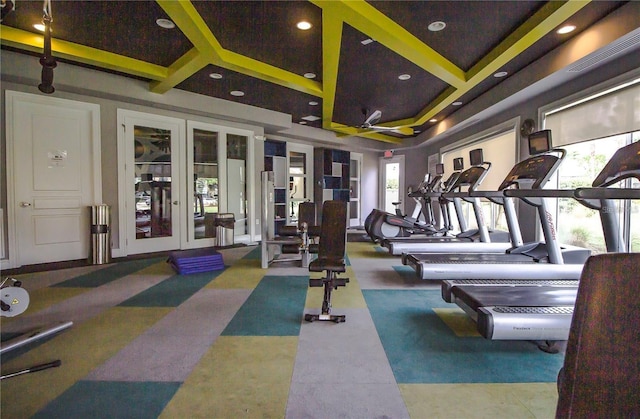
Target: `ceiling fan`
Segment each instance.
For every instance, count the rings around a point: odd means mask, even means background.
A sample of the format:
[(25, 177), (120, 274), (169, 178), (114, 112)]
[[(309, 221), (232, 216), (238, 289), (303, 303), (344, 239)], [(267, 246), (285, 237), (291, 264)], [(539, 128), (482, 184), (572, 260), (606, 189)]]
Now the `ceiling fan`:
[(413, 128), (405, 126), (387, 126), (377, 125), (382, 117), (382, 112), (378, 110), (373, 111), (367, 118), (368, 110), (363, 107), (362, 112), (366, 118), (362, 125), (355, 127), (361, 130), (367, 130), (364, 132), (384, 132), (382, 131), (392, 132), (403, 135), (413, 135), (414, 133)]

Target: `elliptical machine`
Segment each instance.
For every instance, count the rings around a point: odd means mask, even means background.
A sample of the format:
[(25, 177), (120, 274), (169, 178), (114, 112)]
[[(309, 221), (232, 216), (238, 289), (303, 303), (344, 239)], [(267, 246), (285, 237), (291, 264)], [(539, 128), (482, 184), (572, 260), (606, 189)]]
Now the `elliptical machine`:
[(426, 174), (416, 191), (410, 191), (408, 196), (414, 199), (416, 203), (414, 210), (411, 217), (400, 215), (397, 210), (395, 215), (385, 211), (374, 209), (365, 220), (364, 226), (367, 233), (373, 242), (379, 242), (386, 238), (405, 237), (415, 234), (434, 235), (441, 234), (441, 231), (434, 226), (434, 218), (430, 200), (424, 200), (424, 194), (432, 191), (439, 186), (443, 172), (443, 167), (438, 164), (436, 177), (431, 178), (430, 174)]

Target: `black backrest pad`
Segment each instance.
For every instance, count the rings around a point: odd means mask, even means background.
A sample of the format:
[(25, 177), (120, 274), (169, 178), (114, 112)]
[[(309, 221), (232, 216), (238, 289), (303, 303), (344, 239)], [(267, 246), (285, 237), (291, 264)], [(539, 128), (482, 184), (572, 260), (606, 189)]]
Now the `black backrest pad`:
[(314, 203), (310, 202), (301, 202), (299, 205), (299, 215), (298, 226), (301, 227), (303, 223), (307, 223), (307, 226), (312, 226), (316, 225), (316, 207)]
[(637, 270), (640, 265), (640, 253), (610, 253), (590, 257), (585, 264), (580, 281), (562, 372), (559, 378), (559, 396), (556, 417), (563, 418), (573, 417), (580, 418), (623, 418), (638, 417), (640, 410), (640, 333), (638, 326), (640, 315), (640, 278)]
[(640, 180), (640, 141), (638, 141), (618, 149), (598, 175), (591, 186), (596, 187), (605, 187), (613, 184), (630, 177), (634, 177)]
[(347, 203), (348, 202), (333, 200), (323, 202), (321, 230), (318, 257), (337, 260), (344, 258), (346, 243)]

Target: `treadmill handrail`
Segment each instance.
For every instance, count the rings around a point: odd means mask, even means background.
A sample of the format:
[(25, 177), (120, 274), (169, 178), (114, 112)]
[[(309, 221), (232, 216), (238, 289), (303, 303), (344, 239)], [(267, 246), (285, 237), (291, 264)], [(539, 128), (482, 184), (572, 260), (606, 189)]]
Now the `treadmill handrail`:
[(547, 198), (575, 198), (575, 189), (509, 189), (504, 189), (504, 196), (510, 197), (527, 198), (534, 198), (538, 197)]
[(597, 187), (592, 188), (588, 187), (584, 187), (575, 189), (575, 195), (576, 199), (640, 199), (640, 189), (636, 188), (619, 188)]

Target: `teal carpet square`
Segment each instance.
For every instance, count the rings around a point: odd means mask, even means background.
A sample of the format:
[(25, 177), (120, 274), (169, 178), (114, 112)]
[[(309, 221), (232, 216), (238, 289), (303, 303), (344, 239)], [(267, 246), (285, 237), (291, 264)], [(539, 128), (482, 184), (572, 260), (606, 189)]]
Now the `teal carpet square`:
[(117, 263), (99, 270), (72, 278), (51, 286), (56, 287), (83, 287), (90, 288), (97, 287), (131, 274), (163, 260), (163, 258), (149, 258)]
[(393, 266), (394, 271), (399, 274), (403, 281), (407, 283), (415, 283), (418, 279), (416, 275), (416, 271), (412, 267), (404, 265), (397, 266)]
[(210, 282), (225, 270), (217, 270), (208, 272), (185, 275), (174, 275), (123, 302), (118, 306), (133, 307), (177, 307)]
[(146, 418), (157, 418), (182, 384), (178, 382), (119, 382), (79, 381), (37, 413), (33, 418), (52, 418), (83, 419), (90, 418), (94, 419), (131, 418), (141, 419)]
[(242, 257), (242, 259), (256, 260), (260, 260), (262, 256), (261, 246), (259, 245)]
[(432, 308), (453, 308), (458, 306), (444, 302), (441, 298), (439, 290), (363, 290), (365, 299), (393, 371), (398, 383), (502, 383), (555, 382), (564, 360), (564, 354), (550, 354), (540, 351), (532, 341), (493, 341), (478, 337), (458, 337), (438, 316)]
[(267, 276), (263, 278), (224, 330), (222, 335), (245, 336), (299, 336), (309, 282), (309, 276)]

